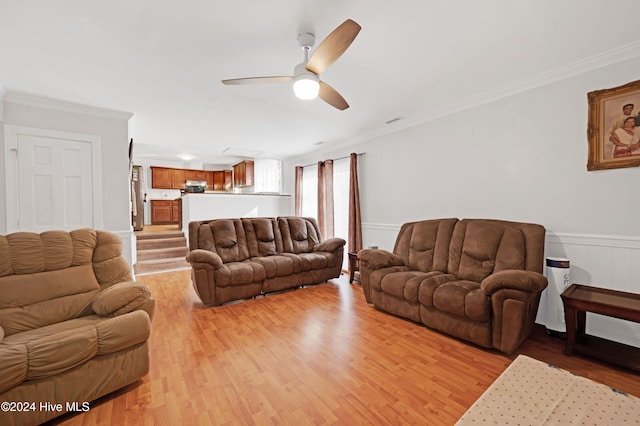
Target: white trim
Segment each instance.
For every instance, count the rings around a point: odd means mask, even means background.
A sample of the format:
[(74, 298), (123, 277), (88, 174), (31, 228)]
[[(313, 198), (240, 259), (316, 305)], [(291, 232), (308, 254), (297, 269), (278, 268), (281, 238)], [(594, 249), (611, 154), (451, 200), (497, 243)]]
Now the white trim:
[(17, 156), (18, 134), (77, 141), (90, 143), (92, 163), (92, 192), (93, 214), (93, 227), (100, 230), (103, 226), (103, 202), (102, 179), (102, 163), (101, 159), (102, 151), (100, 136), (71, 133), (51, 130), (9, 125), (5, 125), (5, 139), (4, 143), (5, 159), (6, 210), (6, 229), (7, 233), (19, 231), (18, 221), (19, 217), (18, 204), (10, 201), (18, 200), (19, 186), (16, 177), (18, 172)]
[(39, 108), (51, 109), (53, 110), (81, 114), (94, 116), (104, 118), (120, 120), (129, 120), (133, 115), (133, 113), (103, 108), (39, 96), (27, 93), (10, 91), (5, 93), (3, 101), (9, 103)]
[[(582, 74), (607, 66), (640, 57), (640, 41), (635, 41), (624, 45), (542, 73), (467, 98), (452, 102), (448, 105), (442, 105), (431, 111), (427, 111), (417, 118), (399, 121), (395, 124), (331, 145), (331, 150), (339, 149), (420, 125), (451, 115), (540, 87), (557, 82)], [(294, 161), (298, 157), (287, 158)]]
[(362, 223), (361, 225), (363, 229), (370, 229), (386, 231), (393, 232), (397, 232), (401, 229), (401, 225), (391, 224), (369, 223)]
[(617, 248), (640, 249), (640, 237), (636, 237), (613, 235), (578, 234), (568, 233), (557, 233), (547, 232), (546, 237), (546, 244), (563, 244), (582, 245)]

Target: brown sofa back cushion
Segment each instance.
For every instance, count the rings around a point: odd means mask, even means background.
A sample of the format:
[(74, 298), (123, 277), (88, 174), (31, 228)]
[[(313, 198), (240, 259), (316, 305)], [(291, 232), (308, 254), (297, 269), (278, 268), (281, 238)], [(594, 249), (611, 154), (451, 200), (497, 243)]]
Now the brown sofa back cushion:
[(121, 281), (131, 280), (130, 268), (122, 255), (122, 244), (119, 237), (109, 232), (89, 229), (80, 229), (69, 232), (61, 231), (48, 231), (41, 234), (26, 232), (19, 232), (0, 237), (0, 325), (5, 331), (7, 336), (36, 328), (86, 315), (91, 312), (91, 301), (101, 290)]
[(447, 272), (447, 268), (449, 253), (449, 246), (454, 227), (458, 220), (454, 218), (446, 219), (429, 220), (407, 223), (402, 226), (395, 244), (394, 253), (402, 258), (404, 262), (410, 269), (424, 272), (437, 271)]
[[(242, 261), (248, 259), (249, 255), (245, 231), (241, 219), (217, 219), (206, 222), (192, 222), (196, 227), (196, 247), (191, 247), (209, 250), (219, 255), (224, 263), (228, 263)], [(193, 245), (192, 240), (189, 245)]]
[(544, 228), (539, 225), (495, 220), (473, 219), (466, 219), (458, 222), (455, 227), (452, 238), (449, 253), (448, 272), (455, 274), (458, 278), (479, 282), (491, 274), (500, 271), (510, 269), (541, 271), (542, 260), (538, 253), (543, 253), (544, 239)]
[(281, 233), (275, 218), (243, 218), (242, 220), (246, 234), (248, 250), (251, 257), (261, 257), (275, 255), (283, 251), (283, 245)]
[(316, 220), (313, 218), (291, 217), (278, 217), (278, 224), (282, 234), (283, 246), (283, 252), (299, 254), (311, 252), (315, 246), (319, 244), (321, 240), (321, 235)]

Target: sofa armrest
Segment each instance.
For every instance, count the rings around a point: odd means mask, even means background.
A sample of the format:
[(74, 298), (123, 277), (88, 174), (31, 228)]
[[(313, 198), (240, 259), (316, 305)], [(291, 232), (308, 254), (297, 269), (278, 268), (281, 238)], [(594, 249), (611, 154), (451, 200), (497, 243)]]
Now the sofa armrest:
[(384, 250), (374, 249), (364, 249), (359, 251), (357, 255), (360, 262), (360, 267), (372, 270), (395, 266), (405, 266), (403, 260), (395, 254)]
[(346, 241), (341, 238), (330, 238), (320, 243), (314, 247), (312, 251), (315, 252), (321, 251), (324, 252), (334, 252), (345, 245)]
[(115, 284), (101, 291), (92, 303), (92, 308), (95, 313), (102, 316), (113, 317), (128, 313), (138, 309), (150, 300), (151, 294), (147, 287), (143, 284), (132, 281), (127, 281)]
[(493, 274), (484, 279), (481, 284), (481, 288), (486, 294), (490, 295), (501, 289), (513, 289), (535, 294), (540, 292), (546, 288), (548, 283), (546, 277), (539, 273), (531, 271), (515, 270), (505, 270)]
[(223, 266), (223, 262), (219, 255), (208, 250), (200, 249), (194, 249), (189, 252), (186, 257), (187, 261), (192, 264), (201, 263), (209, 264), (213, 266), (213, 268), (218, 269)]

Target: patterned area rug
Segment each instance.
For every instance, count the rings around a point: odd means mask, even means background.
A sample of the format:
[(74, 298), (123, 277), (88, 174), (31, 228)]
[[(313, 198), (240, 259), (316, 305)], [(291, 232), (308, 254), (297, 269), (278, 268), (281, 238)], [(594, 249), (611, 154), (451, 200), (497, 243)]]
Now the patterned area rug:
[(520, 354), (511, 364), (459, 420), (456, 425), (465, 425), (492, 424), (499, 425), (609, 425), (640, 424), (640, 399), (633, 396), (529, 357)]

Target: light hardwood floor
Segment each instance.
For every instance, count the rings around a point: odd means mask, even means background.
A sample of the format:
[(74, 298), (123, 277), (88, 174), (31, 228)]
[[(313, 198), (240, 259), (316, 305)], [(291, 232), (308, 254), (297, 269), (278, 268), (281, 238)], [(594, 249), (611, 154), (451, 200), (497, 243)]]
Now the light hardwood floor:
[[(218, 307), (204, 308), (191, 287), (189, 270), (138, 277), (149, 286), (157, 302), (157, 312), (152, 324), (150, 373), (138, 383), (92, 403), (89, 412), (61, 418), (53, 423), (73, 425), (255, 425), (358, 424), (385, 425), (409, 424), (422, 425), (452, 425), (516, 357), (476, 347), (378, 311), (366, 303), (359, 284), (348, 285), (345, 275), (332, 282)], [(546, 335), (540, 327), (518, 351), (640, 397), (640, 375), (578, 356), (568, 357), (562, 354), (564, 341)]]

